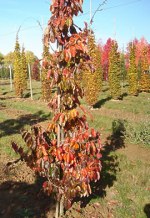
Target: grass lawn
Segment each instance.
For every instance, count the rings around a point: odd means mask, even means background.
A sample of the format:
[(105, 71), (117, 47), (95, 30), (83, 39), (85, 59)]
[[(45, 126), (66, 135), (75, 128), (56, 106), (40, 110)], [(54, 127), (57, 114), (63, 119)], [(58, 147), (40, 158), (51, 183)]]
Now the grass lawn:
[[(89, 110), (83, 99), (82, 102), (90, 115), (88, 117), (89, 125), (100, 131), (101, 135), (102, 141), (106, 146), (103, 152), (102, 164), (103, 168), (100, 180), (97, 185), (93, 187), (93, 194), (87, 199), (89, 211), (96, 204), (99, 209), (99, 217), (130, 218), (146, 218), (150, 217), (150, 164), (149, 160), (150, 154), (150, 93), (140, 93), (138, 97), (129, 96), (125, 94), (123, 100), (119, 101), (113, 101), (109, 95), (109, 90), (105, 89), (100, 94), (95, 110)], [(15, 98), (14, 91), (10, 92), (9, 81), (0, 81), (0, 153), (5, 154), (11, 158), (15, 157), (10, 145), (12, 140), (18, 143), (24, 145), (20, 133), (20, 129), (25, 128), (30, 129), (30, 126), (40, 124), (45, 128), (52, 115), (46, 103), (42, 101), (41, 97), (40, 82), (33, 82), (33, 100), (30, 99), (30, 93), (28, 88), (25, 94), (25, 98), (21, 99)], [(82, 214), (79, 215), (80, 218), (85, 217), (90, 217), (86, 214), (87, 206), (82, 209)], [(66, 214), (66, 217), (74, 217), (72, 216)]]

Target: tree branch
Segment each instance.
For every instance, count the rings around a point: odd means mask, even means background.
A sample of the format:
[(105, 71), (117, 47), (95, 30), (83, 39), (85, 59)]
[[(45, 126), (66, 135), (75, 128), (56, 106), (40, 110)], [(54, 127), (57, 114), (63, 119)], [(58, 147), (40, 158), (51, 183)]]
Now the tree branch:
[(102, 7), (105, 3), (106, 5), (107, 0), (105, 0), (101, 3), (100, 3), (98, 7), (95, 11), (90, 21), (90, 24), (94, 23), (93, 22), (93, 20), (95, 16), (98, 11), (100, 11), (104, 10), (99, 8)]

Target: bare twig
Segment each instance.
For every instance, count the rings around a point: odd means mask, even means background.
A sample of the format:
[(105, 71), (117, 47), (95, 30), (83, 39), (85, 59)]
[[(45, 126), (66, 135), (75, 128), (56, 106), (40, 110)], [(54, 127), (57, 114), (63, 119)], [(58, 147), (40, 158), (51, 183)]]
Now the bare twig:
[(95, 11), (90, 21), (90, 24), (94, 23), (93, 22), (93, 20), (95, 16), (98, 11), (100, 11), (104, 10), (99, 8), (102, 7), (105, 3), (106, 5), (107, 0), (105, 0), (101, 3), (100, 3), (98, 7)]
[(4, 172), (7, 173), (9, 169), (9, 167), (19, 162), (20, 161), (22, 161), (22, 158), (21, 157), (15, 160), (16, 161), (8, 162), (4, 168)]

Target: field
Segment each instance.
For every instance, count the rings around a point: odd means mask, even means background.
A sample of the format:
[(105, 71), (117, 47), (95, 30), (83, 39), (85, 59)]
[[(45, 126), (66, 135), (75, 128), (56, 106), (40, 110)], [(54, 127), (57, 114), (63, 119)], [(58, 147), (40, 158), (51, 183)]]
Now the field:
[[(124, 99), (120, 101), (114, 101), (110, 98), (107, 84), (105, 84), (94, 110), (89, 110), (83, 99), (82, 103), (88, 112), (90, 125), (100, 131), (102, 142), (105, 146), (103, 152), (102, 164), (103, 168), (100, 181), (96, 184), (93, 184), (93, 193), (89, 198), (79, 199), (75, 202), (70, 210), (66, 212), (64, 217), (73, 218), (133, 218), (146, 218), (150, 217), (150, 164), (149, 160), (150, 154), (150, 93), (140, 93), (138, 97), (127, 96), (127, 86), (125, 86), (122, 94)], [(43, 193), (41, 187), (41, 179), (35, 176), (31, 170), (23, 163), (17, 163), (8, 172), (5, 167), (8, 162), (17, 159), (17, 157), (11, 147), (11, 141), (18, 142), (21, 146), (23, 143), (20, 133), (21, 128), (29, 129), (33, 125), (41, 125), (45, 129), (52, 115), (46, 103), (41, 100), (40, 82), (33, 82), (33, 100), (31, 100), (29, 90), (25, 94), (25, 98), (20, 99), (14, 97), (14, 91), (10, 92), (9, 81), (1, 79), (0, 84), (0, 217), (5, 218), (28, 218), (53, 217), (55, 204), (54, 200)]]

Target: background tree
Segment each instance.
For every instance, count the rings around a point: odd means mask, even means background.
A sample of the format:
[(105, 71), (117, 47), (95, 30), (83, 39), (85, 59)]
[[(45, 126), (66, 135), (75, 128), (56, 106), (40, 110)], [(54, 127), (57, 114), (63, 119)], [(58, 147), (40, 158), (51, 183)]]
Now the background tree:
[(108, 76), (109, 62), (109, 54), (112, 46), (113, 40), (110, 38), (108, 38), (106, 43), (103, 47), (102, 52), (102, 61), (101, 59), (102, 63), (103, 74), (103, 78), (106, 82), (108, 80)]
[(48, 69), (48, 62), (50, 59), (49, 47), (45, 45), (43, 45), (43, 59), (47, 61), (44, 62), (46, 63), (45, 66), (42, 67), (41, 79), (42, 87), (41, 85), (42, 89), (42, 97), (44, 101), (49, 101), (51, 97), (51, 86), (50, 77), (49, 79), (47, 75)]
[(136, 65), (136, 58), (135, 54), (136, 48), (134, 43), (130, 43), (129, 46), (129, 52), (130, 50), (129, 57), (129, 62), (128, 77), (129, 90), (128, 91), (130, 95), (137, 95), (138, 93), (138, 73)]
[(26, 51), (25, 53), (27, 65), (29, 63), (31, 65), (38, 59), (36, 55), (31, 51)]
[(38, 59), (37, 60), (36, 59), (32, 65), (32, 70), (31, 68), (32, 74), (32, 79), (36, 80), (36, 81), (40, 80), (40, 63)]
[(142, 66), (141, 57), (138, 61), (137, 67), (138, 79), (138, 87), (140, 82), (142, 71)]
[(126, 61), (125, 55), (124, 52), (125, 51), (121, 52), (120, 57), (120, 65), (121, 77), (122, 85), (124, 88), (124, 86), (127, 76)]
[(108, 76), (109, 84), (111, 95), (113, 99), (119, 99), (121, 96), (121, 87), (120, 80), (121, 82), (120, 65), (120, 55), (118, 51), (118, 45), (116, 41), (112, 41), (114, 42), (112, 43), (110, 52), (109, 57), (109, 67)]
[(14, 52), (10, 52), (4, 56), (4, 63), (5, 65), (9, 65), (12, 64), (13, 66), (14, 62), (15, 56)]
[(1, 52), (0, 54), (0, 64), (1, 66), (4, 62), (4, 56)]
[[(144, 48), (148, 48), (148, 44), (149, 45), (147, 41), (143, 36), (140, 40), (136, 39), (136, 37), (133, 41), (133, 45), (134, 43), (136, 50), (135, 48), (135, 52), (136, 66), (137, 66), (140, 59), (142, 58), (143, 54), (143, 50)], [(148, 59), (148, 52), (146, 55)]]
[(27, 74), (28, 70), (26, 58), (25, 54), (25, 50), (23, 46), (22, 48), (21, 57), (21, 70), (20, 68), (21, 72), (20, 70), (21, 81), (23, 90), (24, 92), (27, 88)]
[(20, 46), (18, 41), (18, 37), (17, 36), (16, 41), (14, 53), (14, 82), (15, 92), (17, 97), (22, 97), (23, 95), (23, 89), (24, 89), (22, 85), (22, 78), (21, 74), (22, 68), (21, 59)]
[(7, 69), (4, 65), (4, 56), (1, 52), (0, 54), (0, 78), (8, 78), (9, 76), (9, 72), (8, 67)]
[(97, 102), (102, 86), (102, 76), (101, 61), (101, 57), (100, 52), (97, 45), (96, 46), (94, 34), (90, 29), (88, 36), (88, 47), (89, 55), (91, 58), (92, 63), (95, 71), (92, 73), (91, 74), (91, 69), (87, 69), (87, 65), (83, 71), (85, 71), (81, 74), (83, 74), (83, 85), (85, 98), (87, 102), (90, 106), (92, 106)]
[(141, 69), (142, 71), (140, 81), (140, 90), (143, 91), (150, 91), (150, 74), (149, 70), (148, 57), (148, 47), (144, 47), (142, 52), (141, 65)]

